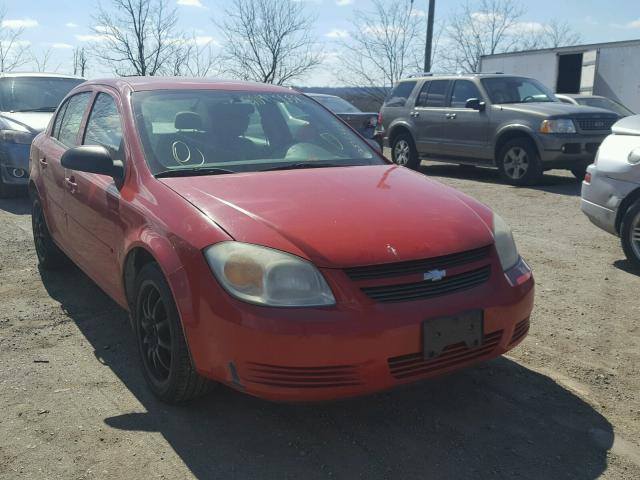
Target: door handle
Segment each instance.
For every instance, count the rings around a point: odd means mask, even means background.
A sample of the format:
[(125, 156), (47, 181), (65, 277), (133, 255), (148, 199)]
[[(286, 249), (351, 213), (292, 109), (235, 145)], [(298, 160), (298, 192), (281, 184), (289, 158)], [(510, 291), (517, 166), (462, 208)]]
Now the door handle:
[(448, 119), (455, 119), (456, 117), (456, 113), (448, 113), (444, 116)]
[(76, 193), (78, 185), (75, 181), (74, 177), (69, 177), (71, 178), (66, 177), (68, 178), (65, 178), (65, 183), (67, 187), (71, 193)]
[(411, 112), (410, 115), (411, 117), (416, 118), (420, 116), (420, 113), (418, 112)]
[(48, 164), (45, 157), (41, 157), (43, 158), (39, 158), (39, 163), (42, 168), (47, 168)]

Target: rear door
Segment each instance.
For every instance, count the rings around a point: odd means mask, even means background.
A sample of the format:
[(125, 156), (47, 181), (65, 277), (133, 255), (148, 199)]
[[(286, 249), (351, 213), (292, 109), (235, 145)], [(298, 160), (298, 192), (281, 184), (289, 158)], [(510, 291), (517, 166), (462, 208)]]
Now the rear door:
[(64, 200), (66, 188), (64, 168), (60, 164), (61, 157), (68, 147), (76, 145), (81, 122), (91, 96), (91, 92), (82, 92), (74, 95), (66, 100), (59, 109), (55, 119), (49, 136), (46, 141), (41, 144), (39, 151), (35, 153), (42, 180), (40, 195), (45, 201), (45, 212), (49, 229), (54, 239), (68, 252), (69, 244), (67, 236), (67, 224), (66, 213), (64, 209)]
[(446, 102), (449, 86), (451, 82), (448, 80), (429, 80), (425, 82), (415, 100), (415, 106), (410, 114), (413, 118), (415, 126), (416, 138), (416, 147), (421, 154), (441, 155), (443, 152), (443, 143), (445, 134), (446, 116), (447, 113)]
[(477, 87), (471, 80), (454, 80), (449, 98), (443, 137), (443, 144), (442, 151), (444, 155), (475, 160), (481, 160), (492, 157), (489, 153), (488, 135), (489, 123), (487, 111), (480, 111), (465, 107), (467, 100), (474, 98), (484, 102), (485, 100)]
[[(108, 293), (116, 297), (120, 294), (119, 261), (117, 257), (123, 238), (125, 216), (121, 211), (121, 199), (120, 192), (113, 178), (103, 175), (70, 170), (66, 170), (68, 181), (72, 187), (68, 190), (64, 205), (68, 215), (68, 231), (78, 262), (91, 277)], [(85, 145), (102, 145), (109, 151), (113, 159), (125, 161), (125, 147), (123, 138), (121, 118), (116, 97), (107, 90), (99, 89), (92, 103), (81, 143)]]

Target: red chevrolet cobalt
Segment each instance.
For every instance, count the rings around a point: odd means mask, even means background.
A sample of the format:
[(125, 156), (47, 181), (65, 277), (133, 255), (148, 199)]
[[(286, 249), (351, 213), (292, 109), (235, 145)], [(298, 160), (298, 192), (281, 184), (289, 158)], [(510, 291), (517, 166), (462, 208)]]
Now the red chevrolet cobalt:
[(269, 85), (181, 79), (127, 78), (87, 82), (74, 89), (61, 104), (47, 130), (35, 139), (31, 153), (30, 191), (33, 204), (33, 231), (38, 258), (42, 268), (57, 268), (70, 259), (130, 314), (144, 374), (153, 393), (170, 404), (185, 401), (205, 391), (212, 380), (262, 398), (286, 401), (322, 400), (364, 394), (440, 375), (501, 355), (519, 343), (527, 333), (535, 288), (529, 267), (519, 256), (508, 225), (488, 208), (465, 195), (406, 168), (392, 165), (348, 126), (315, 101), (289, 89)]

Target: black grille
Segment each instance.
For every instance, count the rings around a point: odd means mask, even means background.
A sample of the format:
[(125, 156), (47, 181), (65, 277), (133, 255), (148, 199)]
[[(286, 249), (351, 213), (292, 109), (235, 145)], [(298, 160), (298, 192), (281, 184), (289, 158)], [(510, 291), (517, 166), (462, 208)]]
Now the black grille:
[(601, 131), (610, 130), (612, 126), (617, 120), (617, 118), (587, 118), (585, 119), (577, 119), (580, 129), (584, 131)]
[(399, 276), (426, 272), (433, 269), (444, 268), (442, 267), (450, 268), (455, 266), (482, 260), (488, 257), (490, 252), (491, 246), (481, 248), (433, 258), (412, 261), (348, 268), (344, 270), (352, 280), (365, 280)]
[(444, 295), (467, 289), (472, 288), (485, 282), (489, 279), (490, 273), (490, 265), (482, 268), (447, 277), (439, 281), (424, 281), (412, 283), (399, 284), (362, 288), (362, 291), (371, 298), (379, 302), (393, 302), (422, 299)]

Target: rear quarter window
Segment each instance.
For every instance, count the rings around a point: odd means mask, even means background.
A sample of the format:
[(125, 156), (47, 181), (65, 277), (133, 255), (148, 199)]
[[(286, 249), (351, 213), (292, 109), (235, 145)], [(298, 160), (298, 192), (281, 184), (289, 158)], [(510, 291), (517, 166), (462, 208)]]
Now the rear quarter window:
[(416, 83), (415, 81), (411, 81), (407, 82), (402, 82), (397, 84), (390, 93), (385, 101), (384, 106), (389, 107), (401, 107), (405, 106), (407, 100), (411, 95), (415, 87)]

